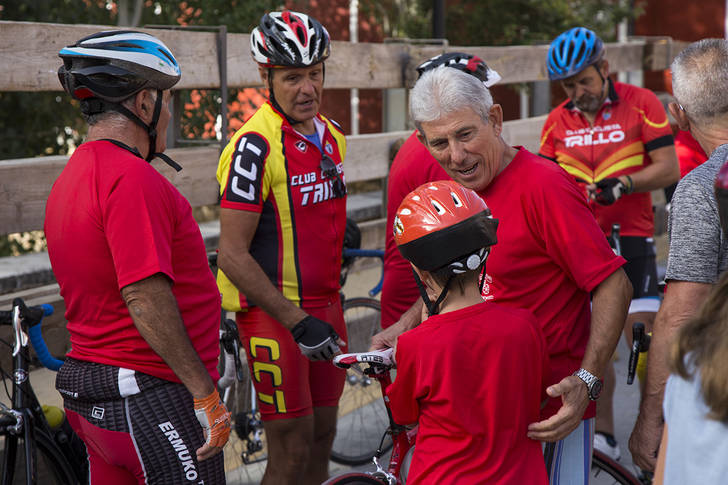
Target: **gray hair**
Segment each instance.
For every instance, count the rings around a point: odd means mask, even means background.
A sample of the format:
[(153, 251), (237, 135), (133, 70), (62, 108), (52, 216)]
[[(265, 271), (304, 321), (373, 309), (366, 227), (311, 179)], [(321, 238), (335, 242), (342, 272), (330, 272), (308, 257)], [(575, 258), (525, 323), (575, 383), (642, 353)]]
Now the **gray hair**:
[(728, 115), (728, 41), (723, 39), (704, 39), (691, 44), (678, 55), (671, 63), (673, 91), (675, 98), (689, 116), (700, 124), (710, 121), (719, 116)]
[(467, 107), (472, 109), (483, 121), (487, 123), (490, 110), (493, 104), (493, 100), (489, 91), (481, 81), (472, 75), (443, 65), (423, 73), (414, 86), (410, 94), (410, 115), (418, 130), (422, 133), (421, 123), (434, 121), (444, 116)]
[[(106, 124), (115, 125), (110, 128), (115, 128), (120, 130), (124, 128), (128, 122), (129, 118), (115, 110), (108, 110), (101, 113), (90, 115), (81, 114), (88, 125), (92, 126), (102, 122)], [(135, 111), (135, 99), (138, 93), (138, 92), (118, 103), (129, 110), (133, 112)], [(157, 94), (157, 89), (147, 89), (149, 90), (153, 100), (156, 102)]]

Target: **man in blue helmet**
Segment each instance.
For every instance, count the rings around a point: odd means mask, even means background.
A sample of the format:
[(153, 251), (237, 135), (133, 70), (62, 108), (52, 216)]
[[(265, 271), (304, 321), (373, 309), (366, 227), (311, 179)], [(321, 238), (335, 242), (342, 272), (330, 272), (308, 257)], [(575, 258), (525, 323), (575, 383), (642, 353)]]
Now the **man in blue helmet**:
[(58, 72), (62, 87), (79, 102), (89, 127), (86, 141), (76, 150), (54, 184), (46, 204), (45, 230), (50, 260), (65, 303), (72, 349), (58, 373), (55, 385), (63, 397), (69, 423), (86, 444), (89, 460), (90, 483), (138, 483), (153, 484), (186, 483), (225, 484), (222, 450), (230, 431), (230, 416), (216, 391), (220, 297), (208, 266), (204, 244), (187, 199), (148, 162), (166, 149), (164, 134), (170, 120), (170, 89), (180, 80), (180, 67), (169, 49), (153, 35), (130, 31), (107, 31), (88, 36), (59, 51), (63, 63)]
[[(551, 112), (543, 127), (539, 154), (558, 163), (580, 183), (598, 222), (607, 237), (611, 235), (614, 224), (620, 224), (619, 241), (622, 255), (628, 261), (624, 268), (633, 286), (633, 296), (624, 332), (630, 339), (632, 323), (639, 321), (651, 328), (659, 303), (653, 234), (654, 226), (650, 191), (663, 188), (678, 181), (679, 173), (671, 129), (662, 104), (651, 91), (611, 80), (603, 42), (593, 31), (577, 26), (561, 34), (551, 44), (546, 58), (550, 80), (560, 82), (568, 98)], [(611, 365), (604, 377), (605, 382), (604, 393), (597, 406), (595, 446), (616, 460), (621, 454), (615, 439), (612, 406), (615, 378)]]

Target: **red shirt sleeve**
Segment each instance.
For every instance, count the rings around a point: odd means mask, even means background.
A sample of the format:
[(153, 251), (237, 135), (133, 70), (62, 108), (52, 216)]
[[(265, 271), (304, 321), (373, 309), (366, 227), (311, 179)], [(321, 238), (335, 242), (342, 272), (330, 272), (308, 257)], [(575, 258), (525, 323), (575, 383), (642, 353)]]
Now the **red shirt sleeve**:
[[(624, 259), (614, 254), (588, 206), (581, 190), (565, 171), (553, 170), (548, 176), (565, 180), (543, 180), (533, 186), (534, 203), (527, 205), (525, 209), (531, 212), (529, 218), (532, 224), (538, 226), (548, 253), (551, 257), (571, 278), (580, 289), (589, 292), (625, 263)], [(562, 185), (564, 190), (552, 190), (557, 185)]]
[(403, 425), (415, 424), (418, 420), (420, 412), (418, 398), (418, 378), (416, 364), (413, 351), (417, 346), (413, 335), (406, 333), (399, 336), (395, 358), (397, 365), (397, 374), (394, 382), (387, 388), (386, 393), (389, 399), (393, 418), (396, 423)]
[(119, 289), (160, 272), (166, 274), (173, 282), (175, 278), (171, 256), (172, 241), (176, 220), (175, 200), (169, 193), (166, 180), (149, 165), (133, 166), (113, 181), (113, 185), (106, 188), (107, 194), (106, 199), (101, 202), (104, 229), (116, 272)]

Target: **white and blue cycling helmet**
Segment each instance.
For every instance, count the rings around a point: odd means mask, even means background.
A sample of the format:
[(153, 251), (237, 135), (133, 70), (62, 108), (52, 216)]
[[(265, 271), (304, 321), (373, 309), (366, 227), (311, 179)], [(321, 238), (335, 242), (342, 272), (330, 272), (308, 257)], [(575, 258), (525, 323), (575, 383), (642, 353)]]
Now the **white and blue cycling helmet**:
[[(125, 30), (99, 32), (81, 39), (75, 43), (60, 50), (59, 55), (63, 59), (63, 64), (58, 71), (59, 80), (63, 87), (72, 97), (81, 101), (82, 112), (88, 117), (109, 111), (117, 111), (146, 129), (150, 140), (150, 148), (147, 161), (158, 155), (170, 164), (167, 157), (154, 152), (157, 137), (156, 126), (159, 120), (162, 104), (162, 91), (170, 89), (178, 82), (181, 76), (180, 66), (168, 47), (156, 37), (147, 33)], [(156, 103), (152, 122), (148, 125), (120, 103), (143, 89), (153, 89), (157, 91)]]
[(550, 80), (563, 80), (576, 74), (600, 61), (604, 54), (604, 45), (601, 39), (592, 31), (583, 27), (575, 27), (561, 34), (550, 44), (547, 55), (547, 67)]
[(81, 100), (92, 97), (112, 102), (122, 101), (145, 88), (165, 90), (175, 85), (181, 77), (181, 71), (178, 63), (167, 46), (154, 36), (141, 32), (120, 30), (100, 32), (83, 38), (74, 44), (61, 49), (59, 54), (64, 63), (58, 71), (59, 79), (65, 90), (75, 98)]

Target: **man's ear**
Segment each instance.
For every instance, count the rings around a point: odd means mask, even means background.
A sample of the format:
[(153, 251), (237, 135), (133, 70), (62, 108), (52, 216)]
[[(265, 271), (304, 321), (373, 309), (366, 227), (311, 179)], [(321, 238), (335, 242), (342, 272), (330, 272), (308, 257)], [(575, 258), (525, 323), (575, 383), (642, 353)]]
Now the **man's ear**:
[(270, 73), (269, 68), (259, 65), (258, 68), (259, 73), (260, 77), (263, 82), (263, 83), (266, 87), (268, 84), (268, 78)]
[(685, 131), (689, 131), (690, 127), (690, 123), (688, 118), (684, 110), (680, 108), (679, 104), (676, 102), (670, 102), (668, 105), (668, 109), (676, 121), (679, 128)]
[(599, 68), (600, 73), (605, 80), (608, 77), (609, 73), (609, 65), (607, 60), (603, 59)]
[(134, 105), (138, 116), (143, 122), (147, 124), (151, 123), (153, 117), (155, 105), (155, 98), (153, 97), (152, 90), (148, 89), (143, 89), (134, 96)]
[(498, 136), (500, 136), (502, 132), (503, 120), (503, 114), (501, 105), (496, 103), (491, 106), (488, 116), (488, 122), (493, 125), (494, 132)]
[(420, 130), (417, 130), (416, 133), (417, 138), (420, 142), (420, 143), (426, 147), (427, 147), (427, 140)]

